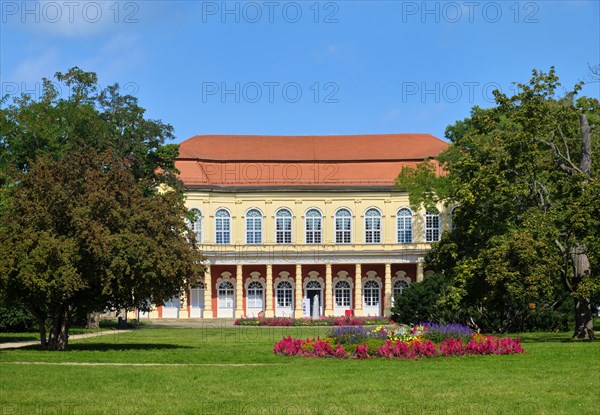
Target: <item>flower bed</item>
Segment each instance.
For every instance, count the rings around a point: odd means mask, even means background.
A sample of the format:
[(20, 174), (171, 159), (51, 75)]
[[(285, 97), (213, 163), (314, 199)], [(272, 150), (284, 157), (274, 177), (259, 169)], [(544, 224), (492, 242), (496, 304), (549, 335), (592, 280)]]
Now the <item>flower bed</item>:
[[(445, 327), (439, 326), (430, 331), (427, 325), (420, 325), (408, 330), (404, 327), (400, 327), (396, 330), (387, 330), (382, 327), (371, 330), (361, 327), (337, 327), (328, 331), (326, 338), (308, 339), (295, 339), (289, 336), (274, 344), (274, 353), (285, 356), (344, 358), (362, 359), (378, 357), (388, 358), (411, 359), (415, 360), (421, 357), (426, 357), (476, 355), (500, 355), (524, 353), (518, 337), (514, 339), (508, 337), (502, 338), (477, 334), (471, 334), (467, 337), (464, 327)], [(434, 332), (436, 337), (441, 332), (448, 334), (453, 331), (460, 333), (459, 338), (445, 336), (439, 343), (426, 337), (427, 333)]]
[(247, 318), (237, 319), (234, 323), (235, 325), (246, 326), (353, 326), (376, 325), (385, 325), (392, 324), (391, 320), (383, 318), (369, 317), (322, 317), (318, 319), (305, 318), (299, 319), (285, 317), (263, 318)]

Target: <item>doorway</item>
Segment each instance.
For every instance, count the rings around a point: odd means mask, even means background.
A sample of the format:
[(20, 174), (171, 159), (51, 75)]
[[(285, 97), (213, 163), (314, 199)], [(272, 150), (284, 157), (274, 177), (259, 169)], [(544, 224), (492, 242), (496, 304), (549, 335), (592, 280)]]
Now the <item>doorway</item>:
[(317, 306), (318, 308), (317, 313), (320, 318), (321, 314), (321, 301), (322, 303), (321, 294), (321, 290), (319, 289), (307, 289), (307, 298), (309, 299), (310, 303), (310, 316), (311, 316), (315, 315), (315, 311), (314, 309), (315, 305), (315, 301), (314, 298), (317, 297)]

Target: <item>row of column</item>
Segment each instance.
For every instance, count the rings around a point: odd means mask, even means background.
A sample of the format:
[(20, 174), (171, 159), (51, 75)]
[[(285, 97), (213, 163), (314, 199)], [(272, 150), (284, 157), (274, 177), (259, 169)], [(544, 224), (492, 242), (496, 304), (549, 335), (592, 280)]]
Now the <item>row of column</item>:
[[(354, 315), (359, 316), (363, 316), (362, 297), (362, 271), (361, 264), (355, 264), (354, 293)], [(274, 317), (275, 314), (273, 306), (273, 284), (272, 265), (266, 264), (265, 316), (266, 317)], [(325, 306), (324, 315), (329, 316), (333, 315), (333, 295), (332, 264), (326, 264), (325, 287)], [(386, 262), (385, 266), (384, 289), (384, 316), (391, 316), (392, 285), (391, 264)], [(205, 301), (204, 318), (213, 318), (212, 301), (212, 279), (210, 266), (207, 266), (205, 273), (205, 287), (204, 291)], [(296, 316), (302, 316), (302, 265), (296, 263), (294, 314)], [(237, 265), (236, 270), (236, 299), (243, 299), (243, 282), (242, 265)], [(423, 263), (417, 262), (416, 282), (421, 282), (424, 277), (424, 270)], [(236, 302), (235, 317), (240, 318), (244, 315), (243, 302), (240, 300)]]

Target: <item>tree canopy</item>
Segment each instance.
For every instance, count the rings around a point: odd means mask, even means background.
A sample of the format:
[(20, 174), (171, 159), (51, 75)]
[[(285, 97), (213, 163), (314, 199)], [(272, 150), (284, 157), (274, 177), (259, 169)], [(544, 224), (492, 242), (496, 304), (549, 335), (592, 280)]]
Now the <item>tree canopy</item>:
[(559, 81), (552, 67), (548, 73), (533, 70), (533, 76), (528, 83), (518, 85), (518, 93), (509, 97), (495, 90), (496, 106), (486, 109), (474, 107), (469, 118), (457, 122), (447, 128), (446, 135), (452, 144), (436, 159), (445, 168), (445, 174), (437, 177), (427, 161), (416, 168), (404, 168), (398, 179), (398, 185), (411, 193), (411, 204), (430, 206), (439, 201), (454, 209), (452, 214), (453, 230), (445, 233), (427, 257), (428, 264), (451, 280), (449, 292), (439, 301), (458, 307), (473, 305), (488, 311), (497, 310), (514, 315), (529, 307), (542, 307), (557, 301), (565, 291), (575, 300), (575, 338), (590, 339), (594, 337), (592, 326), (593, 299), (598, 296), (600, 285), (598, 262), (600, 258), (600, 169), (593, 156), (599, 153), (600, 133), (594, 126), (600, 122), (600, 105), (595, 98), (577, 97), (582, 85), (563, 95), (558, 95)]
[(161, 122), (144, 118), (144, 109), (138, 106), (136, 98), (120, 94), (118, 84), (100, 90), (95, 74), (73, 68), (66, 74), (57, 73), (56, 78), (70, 89), (70, 96), (60, 97), (53, 83), (44, 79), (44, 92), (38, 101), (23, 95), (1, 110), (0, 161), (1, 202), (0, 207), (0, 288), (6, 298), (23, 303), (39, 322), (42, 345), (50, 349), (67, 348), (69, 317), (75, 312), (95, 312), (107, 309), (147, 308), (149, 303), (159, 304), (179, 293), (185, 284), (195, 282), (202, 272), (202, 258), (186, 228), (183, 186), (177, 179), (174, 161), (179, 147), (164, 142), (172, 137), (172, 127)]

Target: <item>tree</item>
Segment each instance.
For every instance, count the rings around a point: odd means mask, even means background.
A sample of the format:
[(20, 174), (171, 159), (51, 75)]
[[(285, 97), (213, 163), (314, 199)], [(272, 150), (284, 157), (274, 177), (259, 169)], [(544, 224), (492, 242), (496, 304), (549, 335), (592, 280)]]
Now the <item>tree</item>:
[[(41, 155), (50, 155), (56, 160), (66, 152), (75, 150), (79, 147), (90, 147), (102, 151), (109, 148), (125, 162), (141, 185), (149, 189), (162, 182), (181, 190), (181, 183), (176, 179), (174, 161), (178, 153), (178, 146), (174, 144), (164, 144), (166, 140), (173, 139), (173, 127), (158, 120), (144, 119), (145, 109), (139, 106), (136, 98), (129, 95), (121, 95), (118, 83), (101, 89), (96, 74), (75, 67), (64, 73), (55, 73), (55, 83), (44, 77), (42, 94), (37, 101), (25, 94), (14, 99), (14, 103), (0, 110), (0, 185), (7, 183), (14, 171), (26, 171), (29, 163)], [(5, 96), (0, 102), (3, 106), (7, 100)]]
[(64, 98), (58, 96), (56, 87), (45, 79), (45, 91), (37, 102), (24, 95), (2, 111), (0, 144), (2, 188), (0, 210), (0, 287), (5, 297), (23, 303), (38, 321), (41, 346), (51, 350), (64, 350), (68, 345), (68, 326), (70, 315), (114, 309), (148, 308), (148, 302), (160, 304), (177, 294), (188, 283), (194, 283), (202, 273), (201, 256), (185, 224), (184, 196), (174, 168), (177, 146), (162, 144), (170, 136), (172, 128), (159, 122), (143, 119), (144, 111), (133, 97), (119, 95), (117, 85), (99, 91), (95, 75), (73, 68), (67, 75), (57, 74), (56, 78), (70, 86), (71, 94)]
[(429, 264), (450, 278), (451, 286), (442, 302), (453, 304), (456, 308), (471, 305), (483, 308), (501, 307), (511, 315), (521, 313), (526, 307), (549, 306), (567, 291), (575, 301), (575, 328), (573, 337), (577, 339), (593, 339), (593, 299), (600, 290), (598, 263), (600, 256), (600, 185), (598, 164), (592, 162), (600, 143), (600, 136), (592, 124), (600, 121), (600, 106), (596, 99), (576, 97), (581, 85), (562, 96), (555, 94), (560, 83), (553, 67), (548, 73), (534, 71), (528, 84), (518, 84), (519, 92), (511, 98), (495, 90), (496, 106), (488, 109), (474, 107), (470, 117), (447, 128), (446, 135), (452, 145), (436, 159), (444, 168), (447, 174), (436, 178), (428, 160), (418, 168), (403, 168), (397, 184), (410, 192), (412, 204), (430, 206), (443, 199), (449, 206), (458, 206), (453, 212), (453, 231), (445, 233), (426, 258)]
[(392, 310), (392, 320), (398, 323), (411, 324), (413, 325), (425, 322), (430, 322), (447, 323), (456, 321), (447, 321), (448, 316), (441, 307), (438, 306), (438, 301), (440, 297), (444, 296), (447, 288), (447, 281), (443, 275), (434, 275), (417, 284), (412, 284), (396, 296)]

